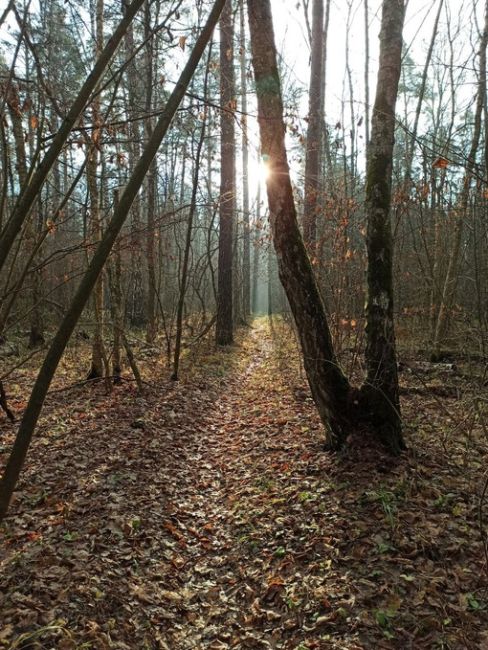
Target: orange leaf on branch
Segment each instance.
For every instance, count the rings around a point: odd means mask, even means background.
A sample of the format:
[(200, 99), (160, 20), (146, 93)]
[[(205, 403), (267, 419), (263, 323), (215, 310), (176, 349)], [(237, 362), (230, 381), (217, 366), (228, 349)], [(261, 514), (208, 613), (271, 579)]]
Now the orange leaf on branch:
[(449, 162), (445, 157), (440, 157), (435, 160), (433, 164), (433, 168), (444, 169), (448, 167), (449, 163)]

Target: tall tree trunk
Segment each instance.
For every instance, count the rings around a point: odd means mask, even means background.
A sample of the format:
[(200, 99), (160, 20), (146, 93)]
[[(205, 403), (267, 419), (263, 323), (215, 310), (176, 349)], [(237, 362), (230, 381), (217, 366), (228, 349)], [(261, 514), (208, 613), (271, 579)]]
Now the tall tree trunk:
[[(28, 172), (27, 157), (20, 99), (16, 85), (10, 83), (6, 100), (12, 125), (16, 156), (16, 168), (20, 192), (24, 191), (28, 183)], [(34, 348), (44, 343), (42, 323), (39, 301), (39, 272), (35, 271), (33, 275), (29, 292), (30, 304), (30, 320), (29, 347)], [(39, 217), (37, 212), (29, 217), (25, 229), (25, 256), (29, 259), (34, 256), (36, 247), (36, 230), (39, 224)], [(0, 334), (2, 333), (11, 310), (22, 289), (23, 279), (21, 274), (22, 281), (19, 281), (19, 274), (16, 272), (14, 285), (11, 289), (12, 295), (5, 303), (0, 311)], [(33, 146), (29, 124), (29, 143)]]
[[(92, 108), (92, 122), (95, 127), (88, 142), (87, 181), (89, 196), (91, 237), (93, 242), (101, 242), (102, 234), (102, 214), (100, 202), (100, 185), (98, 177), (99, 160), (102, 154), (102, 123), (100, 99), (98, 95), (93, 101)], [(97, 280), (93, 294), (94, 320), (91, 366), (88, 376), (89, 380), (104, 377), (104, 361), (105, 355), (103, 339), (104, 331), (104, 289), (103, 274)], [(95, 0), (92, 9), (94, 13), (93, 20), (95, 39), (95, 59), (98, 59), (103, 49), (103, 18), (104, 4), (103, 0)]]
[[(116, 386), (121, 383), (121, 374), (122, 370), (121, 363), (121, 346), (124, 323), (123, 314), (122, 283), (122, 269), (121, 254), (120, 237), (115, 241), (114, 250), (113, 263), (110, 274), (111, 306), (113, 337), (112, 366), (113, 382)], [(119, 199), (118, 189), (114, 193), (114, 210), (117, 208)]]
[(368, 299), (366, 309), (366, 352), (367, 380), (363, 387), (363, 395), (368, 408), (378, 423), (377, 431), (382, 441), (398, 453), (404, 446), (401, 430), (401, 422), (393, 313), (393, 245), (390, 218), (391, 193), (396, 101), (401, 70), (402, 37), (405, 9), (404, 0), (383, 0), (378, 79), (372, 118), (371, 139), (368, 154), (366, 190), (368, 273)]
[[(141, 204), (141, 196), (136, 196), (131, 210), (130, 265), (130, 272), (128, 284), (128, 312), (131, 325), (139, 327), (145, 323), (146, 317), (144, 309), (144, 289), (142, 233)], [(125, 40), (126, 54), (127, 58), (133, 57), (127, 68), (127, 97), (129, 114), (134, 117), (140, 112), (140, 108), (144, 103), (141, 75), (138, 67), (141, 63), (136, 57), (136, 48), (134, 36), (134, 24), (128, 28)], [(132, 170), (140, 156), (142, 137), (142, 126), (138, 120), (131, 120), (128, 124), (128, 168)]]
[(221, 176), (218, 286), (218, 297), (216, 331), (216, 342), (220, 345), (227, 345), (233, 343), (233, 235), (236, 200), (235, 191), (235, 130), (234, 121), (235, 99), (235, 82), (233, 38), (234, 34), (233, 23), (232, 0), (227, 0), (223, 10), (220, 25), (221, 36), (220, 49), (221, 121)]
[(370, 98), (369, 75), (370, 46), (369, 33), (369, 9), (368, 0), (364, 0), (364, 39), (365, 43), (364, 56), (364, 82), (365, 86), (364, 90), (365, 92), (364, 125), (365, 133), (366, 155), (368, 149), (369, 141), (370, 123), (369, 125), (370, 117)]
[(325, 155), (321, 163), (321, 172), (327, 171), (329, 178), (327, 179), (329, 186), (332, 184), (332, 163), (330, 147), (330, 141), (327, 123), (326, 98), (327, 84), (328, 41), (329, 26), (330, 20), (330, 0), (326, 0), (323, 34), (322, 53), (322, 75), (320, 107), (321, 133), (321, 143), (322, 151)]
[[(350, 59), (350, 38), (353, 4), (352, 0), (348, 1), (348, 10), (346, 24), (345, 55), (345, 73), (347, 77), (349, 96), (350, 126), (349, 132), (350, 138), (350, 159), (349, 166), (350, 182), (349, 187), (350, 197), (354, 199), (356, 180), (356, 121), (355, 112), (354, 89)], [(345, 145), (345, 137), (344, 139), (344, 147)], [(349, 220), (349, 215), (346, 216)], [(347, 166), (346, 173), (347, 175)]]
[[(150, 344), (155, 340), (157, 331), (156, 314), (156, 294), (157, 288), (156, 284), (155, 259), (155, 220), (157, 177), (157, 158), (151, 165), (146, 181), (147, 198), (146, 199), (147, 221), (146, 244), (147, 270), (147, 317), (146, 340)], [(145, 50), (146, 58), (146, 112), (149, 117), (153, 107), (153, 60), (154, 52), (153, 41), (151, 37), (151, 18), (150, 3), (147, 2), (144, 9), (144, 31), (147, 42)], [(153, 127), (153, 118), (147, 117), (144, 123), (147, 141), (151, 138)]]
[[(179, 369), (183, 327), (183, 317), (188, 280), (188, 276), (193, 233), (193, 226), (195, 215), (197, 208), (197, 200), (200, 176), (200, 167), (204, 143), (207, 129), (208, 111), (204, 105), (202, 108), (204, 114), (195, 156), (194, 165), (192, 193), (189, 210), (182, 264), (180, 283), (180, 290), (177, 304), (175, 345), (174, 350), (173, 371), (171, 379), (175, 381), (179, 379)], [(204, 82), (204, 100), (207, 101), (208, 80), (211, 58), (211, 48), (210, 46)]]
[(221, 13), (226, 0), (216, 0), (205, 25), (197, 41), (166, 105), (158, 120), (153, 133), (124, 190), (110, 222), (81, 281), (73, 300), (53, 340), (39, 372), (26, 408), (0, 484), (0, 521), (5, 517), (33, 435), (43, 405), (53, 377), (71, 335), (80, 317), (130, 209), (134, 199), (141, 187), (144, 179), (185, 93)]
[(262, 227), (261, 218), (261, 182), (259, 179), (256, 200), (256, 218), (254, 231), (253, 250), (252, 288), (252, 313), (257, 314), (258, 302), (259, 272), (260, 268), (260, 250), (261, 246), (259, 241)]
[(306, 373), (313, 397), (323, 423), (328, 433), (328, 446), (336, 447), (342, 444), (349, 428), (354, 409), (354, 394), (336, 359), (324, 307), (298, 225), (285, 145), (285, 132), (280, 80), (278, 72), (270, 0), (248, 0), (248, 7), (253, 63), (255, 78), (262, 154), (266, 157), (269, 167), (267, 190), (273, 241), (277, 256), (279, 276), (285, 290), (299, 333)]
[(243, 270), (242, 289), (243, 317), (246, 322), (249, 318), (251, 307), (251, 270), (250, 247), (250, 218), (249, 195), (249, 149), (247, 115), (248, 110), (247, 95), (246, 50), (245, 13), (245, 0), (240, 0), (240, 61), (241, 83), (241, 107), (242, 115), (241, 119), (242, 135), (242, 159), (243, 224)]
[(316, 226), (318, 206), (319, 180), (322, 146), (321, 130), (322, 118), (321, 112), (323, 95), (322, 88), (324, 81), (323, 68), (324, 58), (323, 54), (324, 46), (324, 0), (313, 0), (312, 36), (311, 47), (311, 66), (309, 90), (309, 104), (305, 168), (305, 183), (303, 229), (305, 243), (311, 248), (316, 242)]

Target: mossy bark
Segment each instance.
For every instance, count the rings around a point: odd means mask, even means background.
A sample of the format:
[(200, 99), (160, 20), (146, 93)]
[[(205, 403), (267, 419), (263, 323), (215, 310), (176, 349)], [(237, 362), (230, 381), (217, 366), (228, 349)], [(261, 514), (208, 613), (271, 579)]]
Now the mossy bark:
[(390, 210), (392, 187), (392, 169), (395, 123), (395, 111), (401, 67), (402, 35), (405, 10), (404, 0), (383, 0), (378, 79), (372, 118), (371, 138), (368, 149), (366, 193), (368, 271), (367, 275), (368, 297), (366, 308), (366, 355), (367, 379), (361, 391), (361, 403), (382, 442), (397, 454), (405, 447), (402, 434), (394, 324), (393, 279), (393, 244), (390, 219)]

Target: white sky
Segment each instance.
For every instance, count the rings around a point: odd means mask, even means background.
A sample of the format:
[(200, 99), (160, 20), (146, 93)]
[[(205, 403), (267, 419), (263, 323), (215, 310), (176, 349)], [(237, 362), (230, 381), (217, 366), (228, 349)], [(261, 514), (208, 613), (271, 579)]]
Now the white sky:
[[(328, 123), (333, 125), (342, 120), (341, 111), (341, 98), (349, 99), (348, 85), (345, 74), (346, 23), (349, 5), (351, 18), (349, 33), (350, 53), (350, 64), (353, 79), (355, 118), (356, 123), (364, 112), (364, 0), (331, 0), (331, 10), (328, 37), (327, 78), (327, 100), (326, 111)], [(277, 47), (283, 59), (287, 73), (284, 83), (285, 88), (290, 85), (303, 89), (303, 95), (298, 112), (302, 130), (306, 129), (305, 119), (308, 108), (307, 92), (309, 73), (309, 52), (307, 32), (305, 25), (302, 0), (272, 0)], [(407, 49), (421, 72), (425, 57), (439, 0), (408, 0), (404, 37)], [(469, 40), (478, 38), (469, 33), (473, 30), (473, 7), (477, 8), (479, 18), (483, 9), (481, 0), (444, 0), (446, 11), (450, 13), (454, 31), (458, 22), (462, 35), (459, 40), (463, 44), (459, 52), (459, 61), (472, 61), (472, 50)], [(369, 0), (370, 74), (370, 104), (374, 99), (381, 11), (381, 0)], [(447, 13), (443, 11), (438, 32), (445, 33)], [(347, 105), (344, 116), (344, 127), (349, 131), (350, 111)], [(465, 103), (469, 102), (472, 91), (460, 89), (460, 96), (465, 96)], [(254, 163), (255, 170), (251, 184), (257, 184), (258, 165)], [(176, 56), (183, 62), (188, 54), (180, 51)], [(7, 5), (7, 0), (0, 0), (0, 13)], [(300, 171), (296, 160), (294, 165), (295, 175)], [(31, 8), (35, 9), (38, 0), (32, 0)], [(360, 148), (365, 141), (358, 140)], [(250, 113), (254, 107), (250, 102)]]
[[(328, 123), (333, 126), (338, 122), (342, 122), (341, 101), (343, 97), (349, 102), (348, 82), (345, 77), (346, 63), (346, 34), (348, 6), (351, 5), (351, 21), (349, 33), (350, 55), (350, 65), (352, 72), (356, 124), (364, 111), (364, 81), (365, 53), (364, 0), (332, 0), (328, 36), (326, 114)], [(305, 88), (299, 111), (301, 119), (306, 117), (308, 109), (308, 89), (310, 56), (302, 0), (272, 0), (277, 48), (285, 61), (289, 76), (289, 83)], [(422, 72), (440, 0), (408, 0), (404, 31), (405, 50), (415, 61), (418, 74)], [(439, 39), (446, 31), (447, 16), (450, 14), (453, 34), (459, 28), (458, 58), (455, 62), (460, 64), (466, 61), (472, 66), (472, 47), (469, 41), (474, 25), (473, 6), (481, 20), (484, 2), (477, 0), (445, 0), (438, 29)], [(370, 107), (374, 100), (378, 60), (381, 11), (382, 0), (368, 0), (370, 57), (369, 63)], [(472, 100), (472, 77), (458, 91), (460, 114)], [(300, 165), (291, 152), (289, 156), (295, 181), (300, 178)], [(350, 112), (348, 103), (344, 112), (344, 126), (347, 134), (350, 124)], [(257, 165), (251, 172), (251, 185), (256, 186), (259, 173)], [(358, 146), (364, 150), (364, 140), (359, 139)], [(478, 35), (474, 32), (475, 49)], [(363, 167), (359, 159), (359, 170)], [(306, 130), (306, 122), (301, 125)]]

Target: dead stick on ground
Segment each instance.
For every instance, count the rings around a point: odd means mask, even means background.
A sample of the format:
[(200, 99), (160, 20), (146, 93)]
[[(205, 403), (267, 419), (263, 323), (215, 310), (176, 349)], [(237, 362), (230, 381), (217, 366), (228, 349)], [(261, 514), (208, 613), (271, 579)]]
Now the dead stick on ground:
[(122, 330), (121, 335), (122, 341), (126, 352), (127, 358), (136, 382), (138, 389), (141, 394), (144, 392), (143, 384), (139, 370), (133, 354), (132, 349), (124, 332)]

